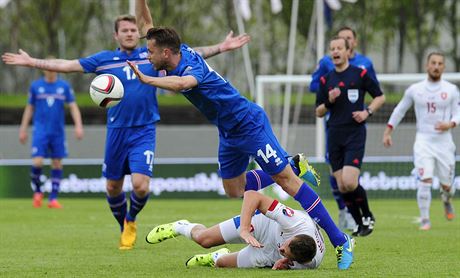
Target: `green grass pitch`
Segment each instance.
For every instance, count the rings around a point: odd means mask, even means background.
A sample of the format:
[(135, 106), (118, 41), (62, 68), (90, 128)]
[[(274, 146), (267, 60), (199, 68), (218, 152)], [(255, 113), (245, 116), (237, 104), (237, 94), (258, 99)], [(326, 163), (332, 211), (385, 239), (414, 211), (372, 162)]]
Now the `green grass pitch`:
[[(419, 231), (413, 221), (419, 212), (415, 200), (371, 200), (371, 206), (376, 217), (376, 228), (373, 234), (366, 238), (356, 238), (355, 261), (350, 270), (341, 272), (337, 270), (334, 250), (329, 243), (324, 261), (318, 270), (302, 271), (273, 271), (269, 269), (214, 269), (205, 267), (189, 269), (185, 268), (184, 263), (190, 256), (208, 251), (182, 237), (169, 240), (157, 245), (150, 245), (145, 242), (144, 237), (155, 225), (185, 218), (191, 221), (211, 225), (231, 217), (239, 213), (241, 200), (158, 200), (153, 197), (138, 217), (138, 239), (134, 250), (126, 251), (118, 251), (119, 230), (104, 199), (86, 199), (62, 198), (63, 210), (51, 210), (45, 207), (38, 209), (32, 208), (30, 199), (0, 199), (0, 277), (189, 277), (285, 277), (377, 277), (460, 277), (460, 218), (450, 222), (445, 220), (440, 199), (433, 199), (431, 212), (432, 218), (432, 229), (428, 231)], [(338, 214), (333, 200), (323, 201), (334, 217)], [(243, 245), (227, 245), (232, 251), (240, 249)], [(289, 201), (288, 205), (298, 209), (297, 203)], [(456, 208), (460, 209), (460, 201), (455, 201)]]

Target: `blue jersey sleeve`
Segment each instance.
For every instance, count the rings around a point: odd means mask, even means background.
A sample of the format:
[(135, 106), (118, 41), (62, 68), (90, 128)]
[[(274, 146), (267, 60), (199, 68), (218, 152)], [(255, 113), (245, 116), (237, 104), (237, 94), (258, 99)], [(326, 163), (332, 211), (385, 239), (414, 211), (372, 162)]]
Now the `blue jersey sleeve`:
[(187, 66), (185, 70), (183, 71), (182, 76), (186, 76), (190, 75), (194, 77), (197, 81), (199, 85), (203, 80), (204, 76), (204, 66), (207, 66), (196, 63), (192, 67), (192, 65)]
[(66, 98), (66, 103), (70, 103), (75, 102), (75, 98), (73, 89), (67, 82), (63, 82), (66, 84), (65, 88), (66, 88), (65, 92)]
[(100, 60), (105, 56), (107, 51), (102, 51), (95, 54), (89, 56), (85, 58), (80, 58), (79, 61), (85, 72), (86, 73), (95, 73), (97, 68), (100, 64)]
[(316, 93), (319, 91), (320, 83), (320, 78), (325, 75), (329, 72), (334, 69), (334, 66), (329, 56), (324, 56), (319, 62), (317, 68), (313, 73), (312, 76), (312, 80), (309, 87), (310, 91), (311, 92)]
[(206, 72), (210, 71), (210, 67), (206, 63), (202, 57), (192, 49), (185, 44), (181, 44), (181, 50), (184, 54), (184, 56), (186, 52), (188, 54), (186, 60), (185, 64), (181, 65), (182, 70), (180, 76), (185, 76), (190, 75), (196, 78), (199, 85), (202, 82), (205, 76)]
[(32, 83), (29, 88), (28, 97), (28, 104), (33, 105), (35, 105), (36, 98), (35, 97), (35, 90), (34, 83)]

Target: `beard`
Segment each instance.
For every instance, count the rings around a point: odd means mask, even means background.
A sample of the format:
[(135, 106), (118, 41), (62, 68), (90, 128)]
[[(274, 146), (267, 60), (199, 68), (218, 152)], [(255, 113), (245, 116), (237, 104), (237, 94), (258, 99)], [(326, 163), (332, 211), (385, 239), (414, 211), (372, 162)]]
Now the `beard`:
[(435, 82), (440, 80), (441, 79), (441, 75), (438, 71), (438, 73), (428, 73), (429, 78), (431, 81), (435, 81)]

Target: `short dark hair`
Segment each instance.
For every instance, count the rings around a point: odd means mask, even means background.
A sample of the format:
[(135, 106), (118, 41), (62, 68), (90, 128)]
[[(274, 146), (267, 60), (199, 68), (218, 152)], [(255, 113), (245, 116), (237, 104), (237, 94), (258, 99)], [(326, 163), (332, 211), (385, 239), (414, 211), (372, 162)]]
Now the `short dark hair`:
[(301, 234), (294, 236), (289, 245), (290, 251), (294, 257), (292, 259), (299, 263), (306, 263), (312, 261), (316, 254), (317, 248), (315, 240), (312, 237), (305, 234)]
[(166, 48), (170, 48), (174, 54), (175, 54), (179, 53), (180, 49), (181, 41), (180, 37), (176, 31), (172, 28), (168, 27), (164, 27), (160, 26), (161, 27), (154, 27), (149, 29), (145, 37), (148, 40), (155, 40), (156, 45), (160, 47)]
[(337, 36), (341, 31), (345, 31), (347, 30), (352, 32), (355, 39), (357, 38), (357, 35), (354, 29), (348, 26), (344, 26), (339, 29), (338, 30), (336, 33)]
[(431, 57), (435, 55), (443, 57), (444, 60), (445, 58), (445, 57), (444, 53), (437, 51), (432, 51), (434, 52), (430, 52), (427, 57), (427, 62), (429, 61)]
[(350, 45), (348, 41), (349, 40), (347, 40), (344, 38), (337, 36), (335, 36), (329, 41), (333, 42), (331, 41), (338, 40), (343, 40), (345, 42), (345, 46), (347, 50), (350, 49)]
[(135, 16), (130, 15), (128, 14), (124, 14), (126, 15), (121, 15), (117, 17), (114, 23), (114, 29), (117, 34), (119, 27), (119, 23), (122, 21), (128, 21), (132, 23), (136, 24), (136, 20)]

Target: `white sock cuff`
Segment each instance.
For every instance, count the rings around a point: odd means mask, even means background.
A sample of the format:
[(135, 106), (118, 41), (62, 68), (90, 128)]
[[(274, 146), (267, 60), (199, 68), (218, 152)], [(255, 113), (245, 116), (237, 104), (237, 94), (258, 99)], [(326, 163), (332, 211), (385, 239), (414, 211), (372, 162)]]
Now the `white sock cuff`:
[(190, 223), (184, 226), (181, 234), (188, 238), (188, 239), (192, 239), (191, 231), (194, 227), (198, 225), (198, 223)]

